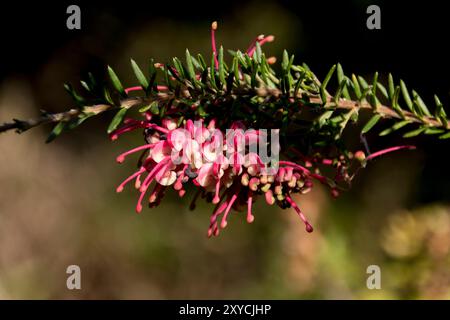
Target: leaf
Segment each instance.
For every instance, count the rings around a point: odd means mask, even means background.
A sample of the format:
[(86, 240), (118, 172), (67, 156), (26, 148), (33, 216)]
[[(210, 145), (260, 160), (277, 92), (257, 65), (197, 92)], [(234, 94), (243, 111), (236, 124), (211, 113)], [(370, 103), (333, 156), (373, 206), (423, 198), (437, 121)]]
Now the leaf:
[(157, 114), (159, 113), (158, 102), (156, 101), (154, 101), (149, 104), (140, 108), (139, 111), (141, 113), (143, 113), (150, 110), (151, 113), (153, 114)]
[(426, 127), (422, 127), (417, 129), (404, 134), (403, 137), (405, 138), (409, 138), (414, 137), (419, 135), (427, 129)]
[(437, 95), (434, 95), (435, 105), (436, 103), (435, 117), (439, 119), (442, 124), (446, 127), (448, 126), (447, 115), (440, 100)]
[(379, 82), (377, 82), (377, 85), (378, 89), (386, 99), (389, 99), (389, 95), (387, 90), (385, 86), (384, 88), (384, 85)]
[(402, 121), (401, 121), (395, 124), (391, 127), (382, 131), (379, 135), (380, 136), (385, 136), (395, 131), (400, 129), (406, 125), (411, 123), (410, 121), (406, 120)]
[(91, 72), (88, 73), (89, 87), (93, 90), (95, 90), (97, 87), (97, 82), (94, 76)]
[(257, 61), (260, 65), (262, 56), (261, 46), (258, 41), (255, 44), (255, 52), (253, 58)]
[(218, 60), (219, 64), (219, 77), (221, 84), (221, 89), (226, 82), (225, 75), (225, 69), (223, 53), (223, 47), (221, 46), (219, 50)]
[(439, 135), (439, 139), (446, 139), (450, 138), (450, 132), (447, 133), (440, 136)]
[(427, 128), (424, 132), (424, 134), (431, 135), (440, 134), (445, 132), (445, 130), (441, 128)]
[(375, 125), (381, 118), (381, 115), (377, 114), (371, 117), (371, 118), (366, 124), (363, 128), (362, 130), (362, 134), (364, 134), (371, 130)]
[(394, 94), (392, 98), (392, 106), (393, 108), (402, 119), (405, 119), (405, 116), (403, 111), (399, 105), (398, 102), (399, 97), (400, 93), (400, 86), (397, 86), (394, 91)]
[(46, 143), (50, 143), (52, 141), (62, 133), (67, 123), (68, 122), (62, 121), (55, 126), (49, 135), (46, 141)]
[(337, 105), (342, 94), (346, 88), (347, 84), (347, 80), (345, 77), (340, 83), (338, 88), (334, 96), (334, 101)]
[(402, 94), (406, 104), (409, 110), (414, 113), (413, 103), (410, 97), (409, 93), (403, 80), (400, 80), (400, 86)]
[(240, 79), (239, 65), (239, 61), (237, 57), (236, 56), (233, 60), (233, 68), (232, 68), (234, 73), (234, 77), (237, 85), (239, 85)]
[(70, 94), (72, 98), (77, 104), (77, 105), (81, 107), (85, 105), (86, 103), (84, 98), (83, 98), (79, 95), (77, 93), (74, 89), (70, 84), (64, 84), (64, 87), (66, 91)]
[(80, 81), (81, 84), (86, 91), (91, 92), (91, 88), (89, 87), (88, 83), (84, 81)]
[[(345, 77), (342, 66), (338, 62), (337, 67), (337, 73), (338, 83), (342, 83), (342, 82), (345, 78)], [(348, 91), (347, 87), (344, 87), (342, 90), (342, 94), (345, 99), (350, 100), (351, 100), (351, 98)]]
[(169, 89), (169, 90), (173, 90), (174, 87), (173, 86), (169, 72), (169, 66), (165, 64), (163, 72), (164, 74), (164, 79), (166, 84)]
[(394, 96), (395, 92), (395, 86), (393, 77), (391, 73), (390, 72), (388, 78), (388, 82), (389, 98), (392, 100)]
[(244, 68), (248, 68), (248, 66), (243, 54), (241, 53), (243, 52), (237, 51), (236, 53), (237, 59), (238, 57), (239, 62), (242, 66)]
[(131, 60), (131, 64), (136, 77), (144, 90), (145, 92), (148, 88), (149, 84), (146, 77), (145, 77), (143, 73), (137, 64), (132, 58)]
[(332, 115), (334, 111), (335, 110), (326, 110), (322, 115), (318, 117), (317, 122), (319, 125), (319, 127), (322, 127), (326, 122)]
[(108, 134), (112, 132), (117, 129), (117, 128), (120, 124), (125, 116), (125, 115), (128, 110), (127, 108), (121, 108), (116, 114), (108, 127), (107, 132)]
[(352, 78), (353, 88), (355, 92), (356, 98), (359, 100), (361, 100), (361, 89), (355, 74), (352, 74)]
[(321, 85), (320, 89), (322, 102), (324, 104), (326, 104), (327, 100), (327, 96), (326, 87), (332, 76), (336, 68), (336, 65), (333, 65), (327, 74), (324, 80)]
[(213, 52), (212, 54), (211, 61), (211, 65), (209, 69), (210, 73), (210, 78), (211, 86), (216, 90), (218, 90), (217, 83), (216, 85), (215, 71), (216, 73), (215, 66), (215, 56)]
[(173, 63), (174, 67), (177, 72), (179, 76), (179, 77), (183, 78), (187, 77), (185, 75), (184, 68), (181, 62), (177, 57), (173, 58)]
[(103, 96), (107, 103), (111, 105), (114, 105), (114, 101), (112, 99), (109, 91), (107, 87), (105, 86), (103, 90)]
[(203, 68), (199, 61), (193, 56), (191, 54), (191, 58), (193, 65), (195, 69), (200, 69), (198, 70), (203, 71)]
[(187, 66), (188, 76), (191, 82), (195, 83), (196, 79), (195, 69), (194, 68), (191, 55), (190, 54), (188, 49), (186, 49), (186, 60)]
[(79, 117), (70, 121), (66, 127), (66, 128), (71, 130), (74, 129), (80, 125), (85, 121), (91, 117), (97, 115), (94, 113), (81, 113)]
[(148, 89), (148, 93), (150, 93), (154, 88), (155, 83), (157, 74), (157, 70), (154, 65), (154, 59), (150, 59), (149, 70), (150, 79)]
[(414, 102), (418, 107), (422, 114), (426, 115), (427, 116), (431, 116), (431, 114), (428, 109), (426, 105), (416, 91), (412, 90), (413, 98)]
[(289, 64), (289, 56), (287, 51), (285, 50), (284, 49), (283, 53), (281, 66), (283, 71), (286, 72)]
[(124, 89), (121, 83), (113, 69), (109, 66), (108, 67), (108, 73), (114, 87), (122, 96), (126, 96), (125, 90)]
[(257, 85), (257, 78), (256, 78), (258, 70), (258, 66), (257, 62), (253, 60), (252, 65), (251, 81), (251, 85), (254, 89)]
[(375, 98), (376, 96), (376, 91), (378, 87), (377, 88), (378, 80), (378, 72), (375, 72), (373, 79), (372, 86), (372, 94)]
[(357, 77), (358, 79), (358, 81), (362, 89), (365, 90), (369, 88), (369, 86), (365, 79), (363, 77), (359, 76)]
[(298, 79), (295, 85), (294, 90), (294, 97), (298, 97), (298, 93), (300, 88), (300, 86), (302, 83), (305, 77), (306, 72), (303, 72)]
[(203, 71), (207, 69), (207, 65), (202, 55), (200, 54), (198, 54), (197, 57), (198, 63), (199, 61), (200, 66), (199, 68), (203, 70)]

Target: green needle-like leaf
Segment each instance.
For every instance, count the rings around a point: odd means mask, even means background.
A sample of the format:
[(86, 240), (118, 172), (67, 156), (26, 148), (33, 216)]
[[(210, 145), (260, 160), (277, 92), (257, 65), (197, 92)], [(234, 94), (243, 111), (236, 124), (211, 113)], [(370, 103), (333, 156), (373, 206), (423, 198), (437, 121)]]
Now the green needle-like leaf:
[(413, 103), (410, 96), (407, 88), (403, 80), (400, 80), (400, 85), (402, 94), (406, 104), (407, 104), (408, 109), (412, 112), (414, 112)]
[(124, 89), (119, 79), (113, 69), (109, 66), (108, 67), (108, 73), (114, 87), (122, 96), (125, 96), (126, 94)]
[(333, 65), (329, 71), (321, 85), (320, 89), (322, 101), (323, 104), (326, 104), (327, 100), (327, 93), (326, 88), (332, 76), (335, 71), (336, 67), (336, 65)]
[(50, 143), (52, 141), (62, 133), (66, 126), (67, 122), (61, 121), (54, 127), (52, 131), (49, 135), (46, 141), (46, 143)]
[(145, 91), (147, 90), (149, 85), (148, 82), (147, 78), (146, 78), (141, 70), (137, 64), (132, 58), (131, 61), (131, 62), (134, 73), (140, 84)]
[(377, 114), (373, 116), (372, 117), (366, 124), (363, 128), (361, 132), (364, 134), (370, 131), (381, 118), (381, 115)]
[(121, 108), (116, 114), (109, 125), (107, 130), (108, 134), (114, 131), (119, 126), (126, 114), (128, 109), (126, 108)]

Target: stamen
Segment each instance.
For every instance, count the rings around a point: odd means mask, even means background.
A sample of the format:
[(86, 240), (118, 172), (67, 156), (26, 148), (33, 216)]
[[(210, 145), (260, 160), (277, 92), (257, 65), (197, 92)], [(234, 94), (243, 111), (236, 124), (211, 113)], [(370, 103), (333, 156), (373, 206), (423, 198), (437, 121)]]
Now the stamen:
[(254, 220), (254, 216), (252, 214), (252, 194), (250, 191), (249, 194), (247, 201), (247, 221), (248, 223), (252, 223)]
[(138, 121), (137, 123), (127, 124), (121, 128), (118, 129), (112, 132), (110, 135), (111, 140), (117, 140), (119, 136), (127, 132), (134, 130), (138, 128), (143, 127)]
[(208, 236), (210, 234), (216, 233), (215, 230), (218, 229), (217, 224), (217, 218), (227, 207), (228, 201), (226, 201), (220, 205), (221, 206), (217, 205), (213, 214), (211, 215), (210, 219), (210, 223), (208, 232)]
[(411, 145), (406, 145), (404, 146), (398, 146), (392, 147), (375, 152), (366, 157), (366, 161), (368, 161), (384, 154), (399, 150), (404, 149), (412, 150), (417, 148), (416, 147)]
[(153, 180), (153, 179), (159, 171), (165, 169), (169, 165), (168, 161), (170, 160), (170, 156), (166, 156), (168, 157), (163, 158), (160, 162), (155, 165), (144, 180), (142, 186), (140, 187), (140, 191), (142, 192), (147, 190), (150, 184)]
[(301, 211), (300, 209), (290, 196), (286, 195), (286, 199), (290, 205), (294, 208), (302, 220), (304, 222), (306, 231), (310, 233), (313, 231), (313, 228)]
[(140, 174), (136, 177), (135, 184), (135, 188), (138, 189), (140, 188), (141, 184), (141, 179), (140, 181), (141, 174)]
[(130, 87), (125, 89), (125, 93), (128, 94), (130, 92), (134, 91), (138, 91), (142, 90), (142, 87), (140, 86), (133, 86), (135, 87)]
[(306, 174), (311, 175), (309, 176), (313, 177), (319, 181), (324, 184), (329, 185), (328, 181), (325, 177), (315, 173), (311, 173), (311, 171), (300, 165), (289, 161), (279, 161), (279, 164), (282, 165), (288, 165), (296, 169), (301, 171)]
[(211, 25), (211, 39), (212, 51), (214, 56), (215, 68), (218, 69), (219, 67), (219, 65), (217, 57), (217, 53), (215, 36), (215, 32), (217, 29), (217, 21), (214, 21)]
[(250, 45), (246, 51), (247, 54), (250, 55), (250, 52), (254, 49), (256, 42), (261, 40), (265, 37), (264, 36), (262, 33), (261, 35), (257, 36), (251, 43)]
[(128, 182), (132, 180), (136, 177), (141, 175), (142, 173), (146, 171), (145, 168), (143, 168), (133, 174), (127, 178), (116, 188), (116, 192), (120, 193), (121, 192), (123, 191), (124, 187)]
[(147, 128), (151, 128), (159, 131), (165, 134), (168, 134), (169, 132), (169, 130), (160, 126), (159, 126), (155, 124), (149, 123), (151, 124), (147, 124)]
[(233, 195), (230, 200), (227, 207), (225, 212), (222, 218), (221, 224), (221, 228), (225, 228), (227, 225), (227, 217), (230, 212), (231, 208), (237, 197), (237, 194), (233, 194)]
[(156, 183), (152, 192), (149, 197), (149, 203), (153, 203), (156, 202), (157, 199), (161, 189), (164, 188), (163, 186), (157, 183)]
[(303, 172), (308, 174), (312, 173), (306, 168), (298, 164), (288, 161), (279, 161), (279, 164), (282, 165), (286, 165), (291, 166)]
[[(266, 43), (269, 42), (273, 42), (275, 38), (273, 35), (269, 35), (261, 40), (258, 40), (258, 41), (260, 45), (261, 46)], [(251, 50), (249, 52), (248, 50), (248, 55), (251, 57), (254, 53), (256, 49), (256, 42), (255, 44)]]
[(124, 158), (128, 155), (142, 150), (149, 149), (155, 146), (157, 144), (147, 144), (135, 148), (125, 152), (119, 155), (116, 159), (117, 163), (121, 163), (126, 159)]
[(220, 193), (220, 179), (218, 179), (216, 183), (215, 189), (215, 193), (214, 197), (212, 201), (213, 204), (216, 204), (220, 202), (219, 191)]

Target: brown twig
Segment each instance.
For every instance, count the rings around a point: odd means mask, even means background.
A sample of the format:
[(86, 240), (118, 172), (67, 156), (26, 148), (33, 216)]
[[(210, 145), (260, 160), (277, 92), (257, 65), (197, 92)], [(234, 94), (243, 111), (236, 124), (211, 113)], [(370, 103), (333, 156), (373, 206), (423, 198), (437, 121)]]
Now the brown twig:
[[(27, 120), (21, 120), (15, 119), (11, 122), (0, 125), (0, 133), (15, 129), (17, 133), (21, 133), (39, 125), (59, 122), (64, 120), (67, 121), (76, 118), (82, 113), (90, 113), (99, 114), (105, 111), (120, 108), (111, 105), (103, 104), (98, 105), (87, 106), (82, 109), (71, 109), (67, 111), (59, 113), (43, 113), (40, 117)], [(426, 124), (432, 127), (438, 127), (450, 129), (450, 123), (446, 125), (435, 118), (424, 116), (420, 118), (408, 111), (403, 111), (401, 116), (393, 109), (384, 105), (379, 105), (375, 111), (384, 118), (394, 118), (407, 120), (412, 122)], [(330, 95), (326, 103), (323, 107), (330, 110), (335, 109), (371, 109), (375, 110), (371, 104), (365, 100), (361, 101), (357, 101), (341, 99), (336, 103)], [(121, 106), (131, 107), (137, 104), (146, 103), (156, 100), (163, 101), (174, 97), (173, 93), (167, 92), (159, 93), (153, 97), (147, 98), (132, 97), (121, 101)], [(259, 96), (266, 97), (272, 96), (276, 98), (281, 96), (282, 92), (278, 89), (274, 89), (265, 87), (261, 87), (255, 91)], [(312, 104), (322, 105), (322, 99), (318, 96), (309, 96), (309, 102)], [(246, 89), (242, 90), (233, 90), (232, 95), (246, 95), (250, 94), (249, 90)], [(301, 92), (297, 98), (301, 98)], [(188, 95), (186, 92), (184, 96)]]

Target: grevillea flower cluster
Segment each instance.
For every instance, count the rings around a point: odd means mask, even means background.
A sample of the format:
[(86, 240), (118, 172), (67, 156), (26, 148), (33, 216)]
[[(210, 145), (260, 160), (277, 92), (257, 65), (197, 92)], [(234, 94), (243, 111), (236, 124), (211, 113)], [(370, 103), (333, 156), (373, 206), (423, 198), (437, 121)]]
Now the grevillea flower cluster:
[[(244, 155), (245, 149), (255, 140), (259, 139), (259, 132), (244, 133), (240, 131), (228, 140), (217, 139), (214, 119), (208, 125), (194, 126), (192, 120), (187, 120), (185, 126), (188, 135), (178, 131), (177, 119), (164, 119), (161, 126), (151, 122), (153, 115), (146, 113), (146, 120), (139, 121), (128, 119), (125, 126), (112, 133), (111, 138), (116, 140), (119, 134), (138, 128), (145, 129), (146, 144), (130, 150), (118, 156), (117, 161), (121, 164), (129, 154), (144, 150), (146, 155), (142, 159), (140, 168), (121, 183), (117, 188), (117, 192), (121, 192), (125, 185), (133, 181), (140, 194), (136, 207), (138, 213), (142, 211), (143, 201), (147, 194), (150, 208), (159, 204), (168, 187), (173, 188), (182, 198), (186, 192), (185, 186), (189, 183), (198, 188), (193, 205), (199, 194), (208, 201), (216, 205), (210, 220), (208, 235), (219, 235), (219, 228), (227, 227), (227, 219), (233, 208), (237, 210), (243, 206), (247, 208), (247, 222), (251, 223), (254, 219), (252, 208), (253, 202), (259, 197), (263, 197), (268, 205), (276, 204), (282, 208), (293, 207), (305, 224), (307, 232), (311, 232), (313, 228), (290, 196), (294, 193), (308, 193), (313, 185), (312, 179), (322, 180), (326, 178), (310, 172), (303, 166), (287, 161), (280, 161), (278, 170), (266, 170), (266, 166), (257, 153), (249, 152)], [(232, 129), (242, 129), (242, 123), (233, 123)], [(228, 157), (217, 151), (219, 149), (227, 150)], [(149, 192), (151, 183), (155, 181), (153, 190)]]
[[(322, 175), (312, 172), (304, 166), (290, 161), (278, 161), (276, 169), (267, 165), (256, 152), (248, 152), (252, 144), (260, 141), (261, 136), (260, 131), (254, 130), (243, 132), (245, 128), (241, 122), (232, 123), (231, 129), (233, 134), (225, 134), (226, 139), (221, 139), (222, 133), (216, 128), (214, 119), (206, 124), (202, 121), (198, 121), (196, 126), (191, 119), (185, 121), (183, 130), (180, 130), (179, 119), (163, 118), (160, 125), (152, 121), (152, 114), (146, 111), (144, 120), (125, 119), (123, 128), (118, 129), (111, 134), (111, 139), (116, 140), (121, 134), (138, 129), (144, 130), (146, 144), (124, 152), (117, 157), (117, 162), (122, 163), (128, 155), (143, 151), (138, 170), (125, 179), (117, 188), (117, 192), (122, 192), (126, 184), (133, 184), (139, 193), (136, 209), (138, 213), (142, 212), (144, 201), (151, 207), (159, 205), (168, 188), (173, 188), (181, 198), (186, 194), (186, 186), (190, 184), (198, 189), (191, 205), (193, 210), (198, 196), (215, 205), (208, 230), (208, 236), (218, 235), (220, 228), (227, 227), (227, 220), (232, 210), (239, 211), (242, 207), (246, 208), (246, 221), (251, 224), (255, 219), (251, 208), (259, 196), (269, 205), (275, 204), (284, 209), (292, 207), (305, 225), (305, 230), (311, 233), (314, 229), (292, 197), (294, 193), (307, 194), (313, 186), (315, 180), (331, 187), (331, 194), (336, 198), (339, 192), (335, 184)], [(357, 160), (363, 161), (397, 149), (411, 148), (409, 145), (383, 150), (366, 158), (361, 150), (354, 155)], [(332, 165), (334, 161), (323, 159), (322, 164)], [(339, 171), (343, 174), (343, 166)], [(305, 165), (311, 166), (311, 162)], [(227, 151), (225, 155), (222, 151)]]

